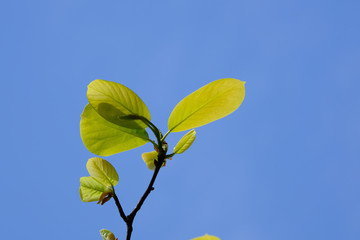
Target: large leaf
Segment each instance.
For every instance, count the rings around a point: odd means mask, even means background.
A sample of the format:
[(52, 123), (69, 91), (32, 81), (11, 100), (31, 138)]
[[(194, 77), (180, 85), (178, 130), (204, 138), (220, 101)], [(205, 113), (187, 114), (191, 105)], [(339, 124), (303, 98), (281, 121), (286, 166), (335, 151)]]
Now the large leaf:
[(86, 148), (91, 152), (97, 155), (103, 156), (107, 156), (132, 149), (141, 146), (145, 144), (149, 141), (147, 132), (143, 129), (134, 129), (124, 128), (110, 122), (101, 117), (94, 109), (89, 103), (85, 108), (81, 116), (80, 129), (81, 137)]
[(143, 101), (131, 90), (125, 86), (121, 84), (114, 82), (103, 80), (98, 79), (91, 82), (88, 87), (87, 95), (89, 102), (93, 107), (102, 117), (111, 122), (120, 126), (128, 128), (137, 129), (145, 128), (148, 126), (140, 120), (133, 120), (129, 115), (134, 115), (143, 117), (150, 121), (151, 117), (148, 109)]
[(169, 118), (168, 125), (169, 130), (173, 132), (178, 132), (187, 130), (193, 128), (199, 127), (224, 117), (236, 110), (241, 104), (245, 96), (245, 82), (235, 79), (227, 78), (214, 81), (197, 90), (186, 97), (176, 105)]
[(183, 153), (185, 151), (191, 146), (194, 141), (196, 137), (196, 133), (194, 129), (192, 129), (192, 130), (185, 134), (180, 140), (177, 144), (174, 149), (174, 153), (179, 154)]
[(220, 238), (206, 234), (203, 236), (192, 239), (193, 240), (220, 240)]
[(99, 201), (101, 195), (107, 190), (106, 186), (105, 186), (97, 181), (92, 177), (84, 177), (80, 178), (80, 196), (82, 201), (85, 202)]
[(91, 177), (95, 178), (97, 181), (106, 186), (114, 186), (118, 183), (119, 179), (118, 175), (114, 167), (107, 161), (101, 158), (95, 157), (90, 159), (89, 159), (86, 165), (88, 171)]

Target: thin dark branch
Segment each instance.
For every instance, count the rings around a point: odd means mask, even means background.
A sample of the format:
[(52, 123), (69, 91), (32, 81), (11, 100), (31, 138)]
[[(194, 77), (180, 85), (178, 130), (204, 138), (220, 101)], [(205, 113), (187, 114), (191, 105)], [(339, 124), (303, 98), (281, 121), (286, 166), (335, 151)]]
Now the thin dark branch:
[(127, 218), (132, 221), (137, 213), (139, 211), (143, 204), (146, 199), (152, 190), (154, 190), (153, 186), (160, 169), (163, 164), (164, 160), (164, 158), (160, 159), (160, 155), (159, 158), (157, 162), (156, 163), (156, 167), (154, 171), (154, 173), (150, 182), (145, 192), (134, 209), (131, 213)]
[(126, 224), (128, 221), (128, 220), (125, 213), (124, 212), (118, 198), (116, 194), (114, 192), (113, 197), (115, 201), (116, 205), (118, 208), (120, 215), (125, 222)]

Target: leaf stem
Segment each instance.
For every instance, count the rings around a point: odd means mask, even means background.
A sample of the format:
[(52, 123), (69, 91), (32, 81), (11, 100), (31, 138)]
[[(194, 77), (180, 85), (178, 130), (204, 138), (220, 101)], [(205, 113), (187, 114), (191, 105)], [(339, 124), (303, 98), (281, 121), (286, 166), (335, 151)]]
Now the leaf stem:
[(170, 129), (162, 138), (161, 140), (164, 141), (167, 136), (167, 135), (171, 133)]

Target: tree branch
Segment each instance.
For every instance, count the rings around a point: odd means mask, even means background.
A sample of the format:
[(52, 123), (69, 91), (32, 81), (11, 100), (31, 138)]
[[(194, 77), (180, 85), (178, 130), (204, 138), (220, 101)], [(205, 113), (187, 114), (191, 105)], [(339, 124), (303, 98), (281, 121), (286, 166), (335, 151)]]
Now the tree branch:
[(114, 192), (113, 197), (114, 199), (117, 207), (119, 211), (120, 215), (126, 224), (128, 221), (128, 220), (125, 213), (124, 212), (118, 198), (116, 194)]
[(157, 162), (155, 162), (156, 168), (155, 167), (154, 173), (148, 186), (146, 190), (143, 195), (134, 209), (127, 217), (127, 235), (126, 240), (130, 240), (131, 235), (133, 228), (132, 226), (133, 222), (134, 219), (138, 211), (139, 211), (143, 204), (146, 199), (152, 190), (154, 190), (154, 186), (153, 188), (154, 183), (162, 165), (163, 165), (165, 158), (159, 156), (159, 158)]
[(155, 167), (154, 173), (150, 182), (145, 192), (134, 209), (128, 217), (128, 218), (133, 219), (142, 206), (144, 202), (152, 190), (154, 190), (153, 185), (155, 181), (162, 164), (163, 164), (164, 160), (160, 161), (158, 161), (156, 168)]
[(155, 163), (156, 167), (155, 168), (154, 173), (146, 190), (136, 206), (132, 212), (127, 216), (124, 212), (122, 207), (116, 194), (114, 192), (113, 197), (114, 199), (119, 212), (122, 219), (123, 219), (127, 226), (127, 233), (126, 240), (130, 240), (133, 229), (132, 225), (135, 217), (138, 211), (139, 211), (147, 197), (154, 188), (153, 186), (160, 169), (163, 164), (165, 160), (165, 156), (159, 156), (157, 161)]

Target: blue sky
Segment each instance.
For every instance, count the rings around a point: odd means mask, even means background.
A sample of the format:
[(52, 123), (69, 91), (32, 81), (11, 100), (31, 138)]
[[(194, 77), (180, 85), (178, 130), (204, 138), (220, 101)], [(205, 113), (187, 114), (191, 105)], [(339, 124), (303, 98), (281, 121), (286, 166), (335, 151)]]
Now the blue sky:
[[(91, 0), (33, 1), (2, 1), (0, 9), (1, 31), (2, 118), (2, 172), (0, 176), (3, 191), (0, 200), (0, 233), (2, 239), (101, 239), (98, 231), (103, 228), (113, 231), (120, 239), (124, 239), (125, 227), (112, 200), (103, 206), (81, 202), (78, 192), (80, 177), (88, 175), (85, 166), (87, 159), (94, 156), (83, 146), (79, 132), (80, 115), (87, 102), (86, 87), (93, 80), (99, 78), (122, 83), (137, 93), (148, 106), (154, 123), (166, 133), (168, 116), (175, 105), (185, 96), (209, 82), (222, 78), (231, 77), (246, 81), (246, 97), (241, 107), (228, 117), (197, 129), (197, 138), (191, 149), (173, 159), (160, 173), (152, 193), (135, 219), (133, 240), (158, 239), (186, 240), (207, 233), (219, 236), (223, 240), (249, 240), (360, 239), (360, 203), (360, 96), (360, 48), (359, 17), (360, 3), (356, 1), (279, 1), (186, 1), (95, 1)], [(106, 158), (116, 167), (121, 179), (116, 190), (126, 212), (131, 211), (147, 186), (151, 173), (141, 159), (141, 153), (152, 150), (150, 144)], [(183, 134), (174, 132), (168, 139), (171, 149)]]

